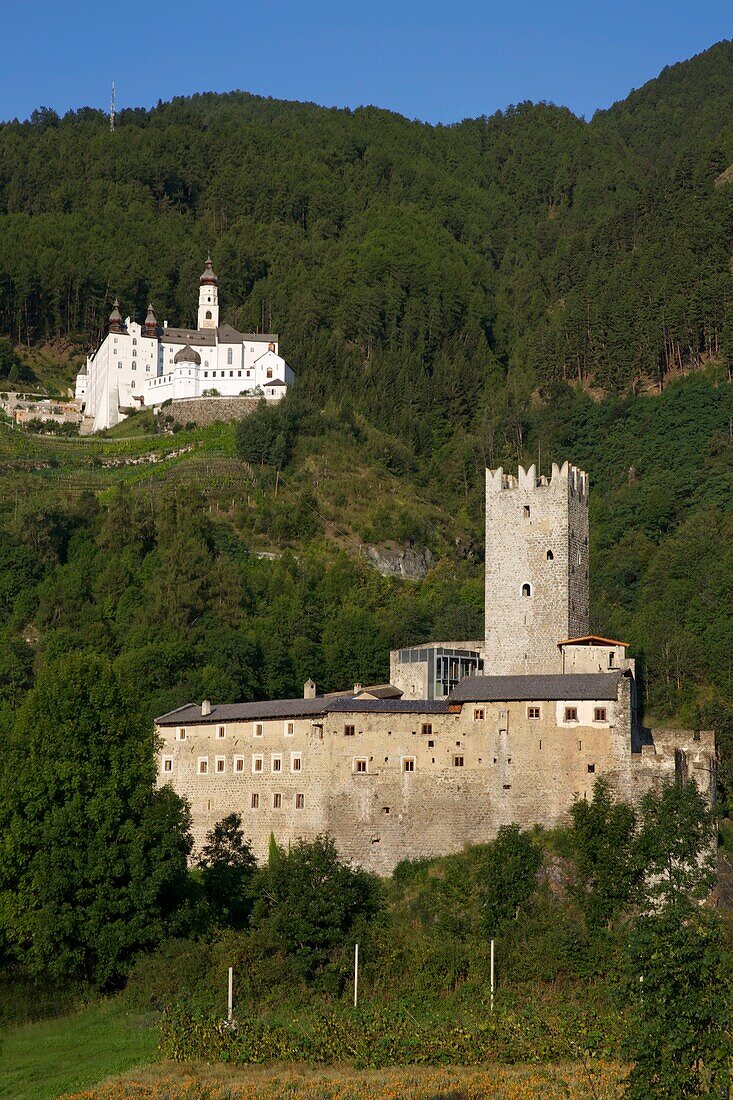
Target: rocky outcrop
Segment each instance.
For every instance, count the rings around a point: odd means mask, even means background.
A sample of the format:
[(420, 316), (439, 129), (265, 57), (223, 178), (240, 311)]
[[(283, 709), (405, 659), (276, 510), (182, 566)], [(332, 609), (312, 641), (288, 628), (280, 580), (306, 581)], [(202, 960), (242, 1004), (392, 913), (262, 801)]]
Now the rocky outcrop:
[(364, 550), (366, 557), (383, 576), (405, 577), (409, 579), (420, 580), (424, 579), (437, 562), (433, 554), (428, 548), (402, 546), (394, 541), (379, 546), (373, 545), (365, 545)]

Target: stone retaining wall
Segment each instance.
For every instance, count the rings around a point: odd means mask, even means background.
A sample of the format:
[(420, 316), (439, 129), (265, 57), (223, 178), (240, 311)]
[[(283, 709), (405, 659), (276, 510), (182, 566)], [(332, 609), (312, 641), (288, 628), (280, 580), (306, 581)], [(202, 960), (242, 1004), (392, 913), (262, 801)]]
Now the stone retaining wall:
[(258, 397), (221, 396), (223, 397), (206, 397), (174, 400), (171, 404), (161, 408), (160, 416), (172, 416), (174, 420), (184, 425), (191, 423), (201, 427), (217, 422), (241, 419), (254, 412), (262, 399)]

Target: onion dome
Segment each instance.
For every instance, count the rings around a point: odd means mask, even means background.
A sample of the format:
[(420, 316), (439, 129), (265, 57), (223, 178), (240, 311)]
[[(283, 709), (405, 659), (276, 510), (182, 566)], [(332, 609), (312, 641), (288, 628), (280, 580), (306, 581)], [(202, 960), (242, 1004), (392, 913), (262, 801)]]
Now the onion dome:
[(117, 298), (115, 298), (112, 311), (109, 316), (109, 330), (113, 332), (121, 332), (122, 318), (119, 308), (119, 302)]
[(143, 328), (143, 333), (145, 336), (154, 337), (157, 333), (157, 322), (152, 303), (149, 303), (147, 312)]
[(218, 282), (218, 277), (213, 271), (212, 261), (208, 253), (205, 265), (205, 269), (200, 278), (200, 285), (216, 285)]
[(201, 357), (190, 345), (186, 345), (174, 355), (174, 365), (185, 363), (189, 363), (197, 365), (201, 365)]

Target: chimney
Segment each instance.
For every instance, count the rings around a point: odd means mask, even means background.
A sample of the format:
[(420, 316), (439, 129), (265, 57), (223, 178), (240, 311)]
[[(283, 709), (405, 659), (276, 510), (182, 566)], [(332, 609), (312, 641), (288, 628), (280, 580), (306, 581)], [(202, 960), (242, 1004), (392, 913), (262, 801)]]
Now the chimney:
[(207, 699), (203, 699), (201, 706), (201, 717), (207, 716), (211, 714), (211, 702)]
[(271, 341), (270, 341), (268, 345), (268, 349), (269, 351), (274, 353), (275, 351), (275, 343)]
[(359, 694), (362, 690), (363, 686), (362, 684), (358, 682), (354, 684), (354, 694), (355, 696)]
[(310, 677), (304, 684), (304, 691), (303, 695), (304, 699), (314, 699), (316, 696), (316, 684)]

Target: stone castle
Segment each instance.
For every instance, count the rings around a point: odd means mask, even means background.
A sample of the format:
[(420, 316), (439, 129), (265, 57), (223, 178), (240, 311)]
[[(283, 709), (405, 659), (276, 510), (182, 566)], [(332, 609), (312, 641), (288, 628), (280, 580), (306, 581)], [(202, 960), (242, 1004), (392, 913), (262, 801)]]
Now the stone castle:
[(486, 625), (484, 641), (433, 642), (391, 653), (390, 683), (321, 695), (308, 680), (302, 698), (241, 704), (188, 704), (158, 718), (160, 784), (169, 783), (190, 802), (197, 846), (224, 815), (238, 811), (257, 858), (265, 858), (271, 833), (282, 844), (328, 832), (345, 858), (385, 875), (402, 859), (434, 856), (492, 839), (503, 824), (554, 826), (567, 820), (573, 800), (591, 797), (594, 782), (603, 776), (619, 797), (636, 803), (645, 791), (669, 777), (693, 780), (712, 800), (715, 780), (715, 747), (713, 733), (643, 728), (637, 716), (635, 666), (623, 642), (589, 634), (588, 477), (567, 462), (546, 477), (520, 467), (517, 476), (486, 470)]

